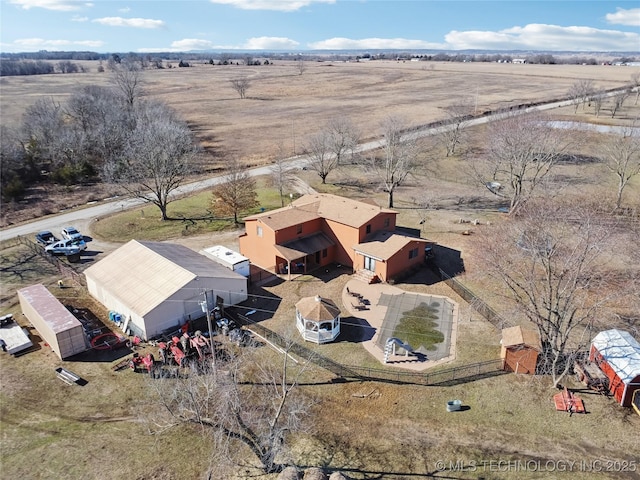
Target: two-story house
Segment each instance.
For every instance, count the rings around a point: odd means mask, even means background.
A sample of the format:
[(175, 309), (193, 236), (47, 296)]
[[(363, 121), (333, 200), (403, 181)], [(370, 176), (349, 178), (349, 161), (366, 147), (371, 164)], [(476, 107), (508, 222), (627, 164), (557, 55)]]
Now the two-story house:
[(425, 247), (433, 242), (395, 232), (397, 212), (377, 205), (328, 194), (310, 194), (293, 201), (290, 206), (250, 216), (245, 218), (245, 233), (241, 235), (239, 241), (241, 254), (249, 258), (254, 265), (281, 275), (305, 273), (334, 262), (353, 267), (354, 271), (367, 271), (371, 280), (377, 279), (386, 282), (405, 273), (425, 261)]

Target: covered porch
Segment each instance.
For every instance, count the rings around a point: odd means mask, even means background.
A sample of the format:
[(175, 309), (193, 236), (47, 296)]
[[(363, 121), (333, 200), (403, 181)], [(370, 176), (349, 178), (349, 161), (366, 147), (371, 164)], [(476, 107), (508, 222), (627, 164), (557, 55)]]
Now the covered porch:
[(280, 245), (275, 245), (275, 248), (278, 253), (276, 257), (276, 273), (280, 275), (286, 275), (289, 281), (292, 275), (296, 275), (305, 274), (333, 261), (333, 248), (335, 245), (333, 241), (327, 237), (324, 233), (320, 232), (310, 236), (302, 238)]

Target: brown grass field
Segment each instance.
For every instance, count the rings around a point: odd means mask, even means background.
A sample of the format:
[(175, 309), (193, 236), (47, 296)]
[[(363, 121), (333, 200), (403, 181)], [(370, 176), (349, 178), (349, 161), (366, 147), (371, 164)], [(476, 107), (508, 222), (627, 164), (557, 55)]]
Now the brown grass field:
[[(586, 391), (581, 394), (589, 414), (572, 416), (554, 411), (549, 378), (504, 375), (446, 387), (425, 387), (369, 382), (330, 383), (331, 373), (315, 367), (305, 377), (301, 390), (316, 399), (313, 433), (293, 439), (299, 465), (341, 470), (354, 479), (608, 479), (640, 479), (640, 465), (629, 466), (640, 457), (637, 439), (640, 417), (609, 399)], [(615, 88), (630, 82), (631, 67), (437, 63), (432, 70), (427, 62), (310, 63), (306, 72), (299, 76), (293, 65), (275, 61), (276, 65), (255, 67), (202, 65), (146, 73), (145, 88), (148, 96), (158, 98), (173, 106), (192, 126), (207, 149), (207, 162), (212, 170), (233, 155), (252, 165), (271, 161), (280, 144), (285, 151), (300, 153), (306, 136), (319, 130), (330, 116), (348, 115), (367, 138), (376, 138), (381, 118), (399, 114), (416, 126), (445, 118), (442, 109), (464, 94), (478, 100), (478, 111), (561, 97), (578, 78), (591, 78), (600, 87)], [(150, 435), (149, 423), (154, 407), (146, 375), (112, 371), (113, 362), (62, 362), (40, 341), (38, 350), (16, 358), (0, 354), (0, 429), (1, 435), (0, 478), (122, 479), (157, 480), (204, 478), (212, 444), (198, 428), (174, 428), (161, 435)], [(461, 253), (467, 270), (462, 280), (500, 312), (509, 315), (498, 295), (489, 295), (488, 281), (472, 254), (480, 247), (476, 233), (503, 219), (492, 196), (474, 186), (467, 176), (463, 157), (446, 158), (436, 155), (428, 169), (421, 169), (396, 195), (399, 224), (416, 228), (419, 220), (413, 198), (426, 191), (435, 199), (423, 235)], [(21, 324), (28, 326), (16, 303), (15, 289), (42, 282), (66, 303), (90, 309), (105, 319), (108, 313), (78, 287), (56, 289), (58, 271), (20, 246), (1, 249), (2, 292), (0, 314), (13, 313)], [(4, 125), (17, 125), (21, 110), (40, 96), (52, 95), (63, 100), (73, 88), (90, 83), (107, 84), (107, 74), (91, 74), (1, 78), (0, 106)], [(412, 291), (448, 295), (460, 304), (456, 365), (498, 357), (500, 333), (443, 284), (402, 283), (399, 287)], [(554, 184), (566, 195), (586, 196), (610, 203), (615, 183), (602, 164), (559, 166)], [(345, 273), (326, 283), (308, 277), (263, 289), (284, 299), (268, 325), (280, 330), (293, 316), (293, 306), (299, 297), (318, 294), (337, 299), (348, 278)], [(372, 198), (384, 205), (387, 197), (358, 167), (343, 167), (322, 186), (314, 173), (302, 170), (295, 174), (317, 190), (357, 198)], [(100, 232), (79, 224), (107, 254), (123, 240), (111, 238), (108, 225), (132, 224), (140, 239), (159, 235), (149, 216), (122, 214), (100, 221)], [(216, 242), (237, 248), (237, 231), (184, 233), (174, 229), (165, 238), (197, 249)], [(627, 124), (640, 113), (632, 97), (613, 121), (604, 109), (599, 118), (571, 107), (551, 112), (555, 118)], [(340, 341), (321, 352), (348, 363), (375, 364), (361, 345)], [(54, 368), (62, 365), (88, 380), (87, 386), (67, 386), (55, 377)], [(588, 155), (596, 152), (599, 136), (575, 136), (571, 151)], [(618, 231), (622, 265), (631, 256), (638, 237), (631, 231)], [(254, 80), (245, 100), (239, 99), (227, 80), (247, 74)], [(625, 205), (640, 208), (640, 179), (635, 178), (625, 194)], [(461, 398), (469, 410), (446, 414), (446, 401)], [(484, 127), (470, 132), (470, 144), (483, 145)], [(259, 352), (267, 361), (276, 355), (265, 347)], [(477, 227), (459, 223), (460, 219), (481, 221)], [(570, 378), (569, 387), (581, 387)], [(40, 340), (32, 327), (32, 339)]]

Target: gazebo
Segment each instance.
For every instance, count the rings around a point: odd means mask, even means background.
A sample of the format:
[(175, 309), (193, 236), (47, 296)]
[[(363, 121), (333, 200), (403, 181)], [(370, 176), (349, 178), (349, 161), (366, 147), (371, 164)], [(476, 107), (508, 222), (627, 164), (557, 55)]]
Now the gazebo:
[(304, 340), (314, 342), (320, 344), (333, 341), (340, 334), (340, 310), (333, 301), (323, 298), (319, 296), (302, 298), (296, 305), (296, 325)]

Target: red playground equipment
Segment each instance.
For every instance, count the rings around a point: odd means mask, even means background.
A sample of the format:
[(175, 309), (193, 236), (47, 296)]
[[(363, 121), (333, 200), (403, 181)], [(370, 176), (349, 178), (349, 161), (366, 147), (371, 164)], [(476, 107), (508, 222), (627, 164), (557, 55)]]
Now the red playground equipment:
[(586, 413), (586, 411), (582, 399), (577, 397), (565, 387), (562, 392), (554, 395), (554, 400), (555, 406), (557, 411), (569, 412), (571, 416), (571, 414), (576, 413)]
[(135, 372), (146, 371), (149, 373), (151, 373), (155, 365), (155, 361), (154, 356), (150, 353), (142, 357), (140, 357), (136, 352), (130, 362), (130, 368)]

